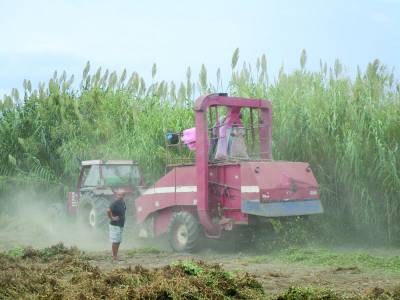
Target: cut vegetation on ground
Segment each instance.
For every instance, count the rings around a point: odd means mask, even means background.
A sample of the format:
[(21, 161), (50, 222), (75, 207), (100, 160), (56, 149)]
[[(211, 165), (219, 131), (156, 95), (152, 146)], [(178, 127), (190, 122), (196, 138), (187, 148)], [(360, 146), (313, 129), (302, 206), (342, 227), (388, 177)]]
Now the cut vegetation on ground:
[[(387, 277), (349, 268), (328, 268), (302, 266), (298, 268), (283, 264), (258, 262), (256, 263), (246, 262), (245, 253), (240, 256), (209, 254), (187, 255), (159, 252), (151, 248), (145, 250), (139, 249), (135, 252), (127, 251), (122, 252), (123, 261), (114, 264), (108, 257), (94, 253), (84, 253), (75, 248), (68, 248), (60, 244), (42, 249), (38, 249), (18, 247), (9, 251), (0, 253), (0, 299), (7, 299), (98, 299), (102, 298), (113, 299), (286, 299), (328, 300), (333, 299), (400, 299), (399, 277)], [(314, 264), (318, 265), (323, 263), (315, 260)], [(304, 250), (304, 253), (310, 254), (309, 250)], [(274, 256), (276, 261), (280, 256)], [(288, 261), (294, 261), (288, 256)], [(285, 251), (280, 258), (283, 259)]]
[(357, 252), (357, 250), (350, 252), (341, 252), (318, 248), (310, 248), (306, 249), (302, 248), (294, 248), (292, 249), (284, 250), (270, 255), (258, 256), (249, 259), (249, 262), (255, 263), (279, 261), (289, 263), (296, 263), (314, 266), (330, 266), (349, 269), (353, 268), (358, 269), (356, 268), (364, 269), (368, 271), (374, 271), (400, 273), (400, 256), (376, 256), (361, 252)]
[(217, 264), (207, 264), (200, 261), (179, 261), (170, 265), (150, 270), (139, 265), (107, 271), (103, 271), (99, 268), (90, 264), (85, 256), (75, 248), (66, 248), (61, 244), (41, 250), (35, 250), (31, 248), (25, 248), (0, 254), (0, 299), (32, 298), (59, 299), (197, 299), (262, 299), (264, 294), (261, 284), (251, 274), (239, 272), (227, 272)]

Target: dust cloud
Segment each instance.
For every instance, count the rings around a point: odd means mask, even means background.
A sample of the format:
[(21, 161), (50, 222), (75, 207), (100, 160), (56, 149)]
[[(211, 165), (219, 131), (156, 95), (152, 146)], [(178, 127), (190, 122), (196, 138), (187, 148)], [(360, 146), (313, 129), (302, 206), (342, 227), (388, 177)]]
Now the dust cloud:
[[(2, 208), (0, 211), (0, 250), (6, 250), (14, 248), (18, 246), (31, 246), (35, 248), (47, 247), (60, 242), (67, 246), (77, 246), (79, 249), (89, 251), (108, 251), (111, 247), (108, 238), (108, 227), (106, 226), (101, 230), (95, 230), (81, 224), (74, 218), (68, 215), (64, 209), (54, 210), (54, 204), (61, 208), (65, 207), (65, 202), (57, 202), (39, 194), (34, 191), (24, 191), (2, 203)], [(121, 249), (130, 249), (143, 246), (143, 241), (135, 237), (134, 219), (127, 215), (126, 222)]]

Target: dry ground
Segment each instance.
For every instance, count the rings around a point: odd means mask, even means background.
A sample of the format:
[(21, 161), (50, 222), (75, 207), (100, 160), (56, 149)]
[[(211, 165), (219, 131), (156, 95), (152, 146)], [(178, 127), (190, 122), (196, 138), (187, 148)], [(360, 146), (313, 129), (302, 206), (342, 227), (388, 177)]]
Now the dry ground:
[[(254, 274), (261, 283), (268, 295), (278, 295), (292, 286), (308, 286), (320, 288), (328, 288), (348, 296), (363, 294), (375, 288), (381, 288), (391, 290), (400, 285), (400, 268), (399, 249), (331, 249), (325, 263), (323, 255), (320, 260), (312, 261), (313, 256), (318, 254), (320, 250), (308, 253), (300, 249), (301, 255), (300, 259), (286, 260), (285, 252), (280, 251), (273, 253), (260, 250), (249, 252), (241, 252), (217, 245), (208, 245), (196, 254), (179, 254), (171, 252), (165, 242), (157, 245), (149, 245), (133, 239), (128, 227), (120, 252), (122, 261), (115, 263), (110, 260), (110, 246), (107, 240), (107, 234), (97, 234), (66, 224), (54, 226), (45, 222), (28, 220), (16, 223), (12, 220), (7, 220), (0, 228), (0, 250), (6, 251), (18, 246), (24, 246), (43, 247), (62, 242), (67, 246), (76, 246), (80, 249), (85, 251), (90, 258), (90, 264), (97, 266), (102, 270), (107, 271), (118, 268), (139, 265), (148, 268), (160, 267), (171, 264), (180, 260), (201, 260), (207, 263), (215, 263), (222, 264), (225, 269), (233, 271), (242, 271)], [(351, 261), (352, 253), (356, 253), (354, 263)], [(342, 254), (347, 257), (342, 264), (341, 259)], [(367, 262), (363, 263), (364, 255)]]
[[(208, 250), (197, 254), (180, 254), (164, 252), (158, 253), (140, 253), (140, 248), (137, 253), (131, 253), (134, 251), (125, 250), (121, 251), (121, 261), (114, 263), (110, 260), (108, 252), (93, 252), (91, 263), (103, 269), (108, 270), (125, 266), (133, 266), (139, 264), (147, 268), (160, 267), (181, 260), (201, 260), (210, 263), (220, 263), (227, 270), (248, 272), (255, 275), (257, 279), (261, 282), (265, 290), (271, 295), (280, 294), (292, 286), (308, 286), (320, 288), (329, 288), (346, 295), (356, 295), (363, 294), (377, 287), (390, 290), (395, 288), (400, 285), (400, 273), (389, 272), (374, 270), (366, 270), (355, 265), (350, 267), (332, 266), (312, 266), (299, 263), (288, 263), (279, 261), (267, 262), (257, 262), (258, 255), (245, 253), (233, 254), (226, 254)], [(147, 251), (145, 247), (142, 251)]]

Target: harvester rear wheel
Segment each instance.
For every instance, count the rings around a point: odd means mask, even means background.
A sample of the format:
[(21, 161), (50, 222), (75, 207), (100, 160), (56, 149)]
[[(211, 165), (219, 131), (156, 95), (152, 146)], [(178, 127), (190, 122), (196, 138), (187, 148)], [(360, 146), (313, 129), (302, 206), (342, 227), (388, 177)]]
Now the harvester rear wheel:
[(188, 212), (180, 211), (181, 212), (174, 213), (171, 219), (169, 224), (168, 231), (169, 242), (174, 251), (181, 252), (191, 252), (195, 250), (197, 246), (200, 235), (200, 225), (198, 221), (195, 216)]

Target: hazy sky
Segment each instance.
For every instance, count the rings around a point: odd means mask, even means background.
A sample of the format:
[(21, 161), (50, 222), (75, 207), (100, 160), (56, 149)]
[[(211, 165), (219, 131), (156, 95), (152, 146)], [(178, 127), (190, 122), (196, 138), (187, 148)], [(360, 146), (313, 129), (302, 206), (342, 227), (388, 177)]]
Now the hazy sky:
[(174, 80), (184, 80), (187, 66), (191, 66), (196, 77), (202, 63), (206, 65), (210, 77), (214, 77), (216, 67), (221, 67), (223, 74), (229, 74), (231, 56), (235, 48), (240, 47), (240, 61), (254, 62), (263, 52), (267, 56), (269, 72), (274, 76), (283, 62), (287, 71), (298, 66), (300, 53), (304, 47), (308, 52), (308, 68), (318, 68), (320, 58), (331, 64), (338, 57), (346, 67), (349, 74), (353, 73), (357, 65), (363, 67), (373, 59), (378, 58), (390, 67), (395, 67), (398, 79), (400, 72), (400, 0), (340, 1), (276, 1), (246, 0), (156, 1), (133, 0), (129, 1), (80, 0), (37, 0), (33, 1), (11, 0), (0, 0), (0, 98), (14, 87), (21, 88), (23, 79), (30, 79), (35, 87), (39, 81), (47, 81), (55, 70), (65, 70), (80, 77), (86, 61), (90, 60), (94, 68), (101, 66), (108, 69), (135, 71), (146, 78), (150, 78), (152, 63), (156, 62), (158, 66), (157, 79)]

